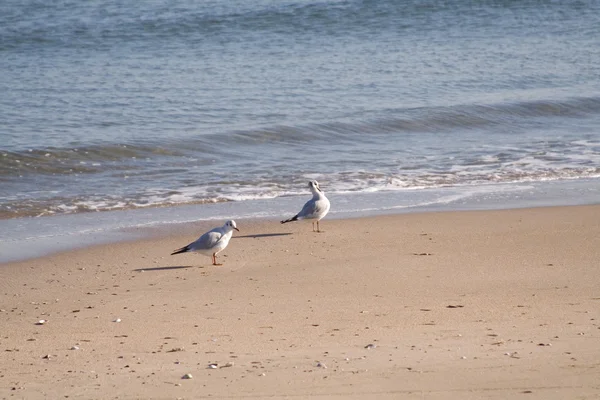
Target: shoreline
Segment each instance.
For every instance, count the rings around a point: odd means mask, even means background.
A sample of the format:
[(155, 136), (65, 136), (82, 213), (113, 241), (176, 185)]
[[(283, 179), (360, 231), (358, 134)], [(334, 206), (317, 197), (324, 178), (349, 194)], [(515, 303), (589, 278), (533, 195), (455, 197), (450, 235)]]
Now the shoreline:
[[(151, 237), (151, 233), (165, 229), (180, 229), (184, 226), (209, 221), (216, 226), (229, 219), (242, 220), (269, 219), (278, 220), (300, 209), (309, 196), (294, 196), (273, 199), (196, 205), (184, 205), (165, 207), (62, 215), (4, 220), (0, 220), (0, 264), (44, 256), (100, 243), (113, 243)], [(334, 206), (325, 220), (439, 211), (490, 210), (600, 204), (600, 179), (583, 180), (524, 183), (516, 185), (486, 185), (470, 188), (452, 187), (410, 191), (396, 191), (371, 193), (327, 194)]]
[[(526, 396), (530, 399), (598, 398), (600, 316), (598, 309), (600, 245), (600, 205), (505, 210), (415, 213), (322, 221), (323, 234), (312, 233), (310, 224), (284, 224), (262, 221), (244, 222), (220, 257), (223, 267), (210, 266), (210, 257), (187, 255), (169, 256), (169, 252), (198, 236), (188, 231), (173, 231), (170, 235), (96, 246), (3, 265), (1, 322), (3, 327), (0, 398), (45, 398), (118, 399), (215, 398), (355, 398), (502, 399)], [(196, 224), (197, 232), (203, 232), (210, 221)]]
[[(179, 238), (183, 239), (187, 237), (191, 241), (195, 240), (203, 233), (211, 229), (222, 225), (221, 220), (200, 220), (198, 221), (175, 223), (145, 227), (140, 233), (139, 228), (124, 228), (116, 233), (119, 238), (105, 239), (98, 242), (96, 238), (62, 250), (57, 250), (34, 256), (29, 256), (6, 261), (0, 260), (0, 268), (9, 264), (17, 264), (74, 253), (85, 252), (89, 250), (120, 245), (151, 242), (167, 239)], [(474, 209), (456, 210), (420, 211), (371, 214), (340, 217), (328, 217), (322, 220), (321, 224), (333, 221), (356, 220), (364, 219), (394, 217), (408, 215), (421, 216), (419, 215), (469, 213), (523, 211), (532, 210), (545, 210), (584, 207), (600, 207), (600, 202), (590, 204), (549, 206), (524, 207), (478, 210)], [(237, 224), (248, 225), (263, 229), (279, 225), (280, 221), (272, 217), (264, 217), (260, 218), (246, 218), (236, 219)], [(306, 225), (307, 221), (297, 221), (291, 225)], [(245, 236), (238, 234), (233, 237)]]

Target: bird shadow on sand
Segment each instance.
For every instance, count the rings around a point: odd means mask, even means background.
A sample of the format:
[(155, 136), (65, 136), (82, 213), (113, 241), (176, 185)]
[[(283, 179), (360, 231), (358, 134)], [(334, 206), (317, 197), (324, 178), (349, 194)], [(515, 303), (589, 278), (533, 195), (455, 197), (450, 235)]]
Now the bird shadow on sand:
[(158, 267), (144, 268), (134, 269), (133, 271), (137, 272), (156, 271), (175, 270), (179, 269), (196, 268), (203, 268), (205, 267), (191, 266), (165, 266), (163, 267)]
[(292, 235), (292, 233), (268, 233), (264, 234), (246, 235), (239, 236), (235, 236), (231, 237), (234, 239), (247, 238), (255, 238), (272, 237), (283, 236)]

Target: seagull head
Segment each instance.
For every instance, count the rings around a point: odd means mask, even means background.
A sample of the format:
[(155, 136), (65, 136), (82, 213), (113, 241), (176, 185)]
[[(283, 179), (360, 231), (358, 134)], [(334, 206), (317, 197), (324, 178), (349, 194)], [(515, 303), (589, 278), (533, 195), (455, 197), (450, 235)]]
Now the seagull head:
[(309, 188), (310, 188), (311, 192), (315, 193), (322, 192), (322, 191), (320, 188), (319, 183), (315, 180), (310, 180), (308, 184)]
[(239, 232), (239, 229), (238, 229), (234, 220), (229, 220), (225, 223), (225, 227), (229, 230), (235, 230)]

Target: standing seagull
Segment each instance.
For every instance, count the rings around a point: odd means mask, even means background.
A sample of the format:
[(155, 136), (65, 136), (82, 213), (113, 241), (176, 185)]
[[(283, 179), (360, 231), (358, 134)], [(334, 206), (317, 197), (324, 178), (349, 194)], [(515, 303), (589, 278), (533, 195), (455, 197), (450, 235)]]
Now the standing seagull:
[(217, 254), (226, 248), (232, 236), (234, 230), (239, 231), (234, 220), (229, 220), (221, 227), (215, 228), (205, 233), (197, 240), (181, 248), (174, 251), (171, 255), (189, 252), (197, 252), (206, 255), (212, 255), (213, 265), (223, 265), (217, 263), (216, 258)]
[(310, 180), (308, 185), (313, 195), (312, 199), (305, 203), (301, 211), (293, 217), (280, 222), (283, 224), (289, 222), (300, 220), (312, 220), (313, 228), (313, 232), (315, 231), (314, 224), (316, 219), (317, 228), (316, 232), (321, 232), (319, 226), (319, 221), (326, 216), (330, 208), (330, 202), (320, 188), (319, 183), (315, 180)]

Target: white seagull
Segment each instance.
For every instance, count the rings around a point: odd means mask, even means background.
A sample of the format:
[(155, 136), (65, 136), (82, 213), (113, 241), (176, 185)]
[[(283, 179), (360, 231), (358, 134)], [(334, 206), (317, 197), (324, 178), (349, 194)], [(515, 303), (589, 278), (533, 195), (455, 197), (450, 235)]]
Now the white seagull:
[(319, 221), (326, 216), (330, 208), (330, 203), (322, 190), (320, 189), (319, 184), (316, 180), (310, 180), (308, 185), (313, 195), (312, 199), (305, 203), (301, 211), (293, 217), (280, 222), (283, 224), (289, 222), (300, 220), (312, 220), (313, 232), (315, 231), (314, 225), (316, 221), (317, 227), (316, 232), (321, 232), (319, 226)]
[(213, 265), (223, 265), (217, 263), (216, 258), (217, 254), (226, 248), (233, 234), (233, 230), (239, 231), (234, 220), (229, 220), (221, 227), (215, 228), (205, 233), (195, 241), (181, 248), (174, 251), (171, 255), (189, 252), (197, 252), (206, 255), (212, 255)]

